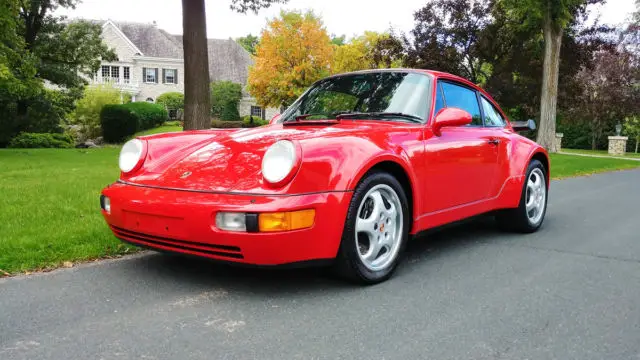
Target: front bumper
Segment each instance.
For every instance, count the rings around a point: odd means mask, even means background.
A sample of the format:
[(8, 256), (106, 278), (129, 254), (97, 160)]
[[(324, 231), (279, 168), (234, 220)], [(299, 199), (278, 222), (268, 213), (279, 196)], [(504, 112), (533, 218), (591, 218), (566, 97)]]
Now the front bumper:
[[(111, 205), (110, 213), (101, 212), (116, 237), (124, 241), (144, 247), (165, 251), (177, 252), (220, 260), (255, 265), (278, 265), (336, 258), (352, 192), (331, 192), (282, 196), (223, 194), (160, 189), (117, 183), (104, 189), (102, 195), (109, 197)], [(257, 213), (302, 210), (312, 208), (316, 211), (314, 224), (310, 228), (284, 232), (263, 233), (231, 232), (219, 230), (214, 226), (217, 211)]]

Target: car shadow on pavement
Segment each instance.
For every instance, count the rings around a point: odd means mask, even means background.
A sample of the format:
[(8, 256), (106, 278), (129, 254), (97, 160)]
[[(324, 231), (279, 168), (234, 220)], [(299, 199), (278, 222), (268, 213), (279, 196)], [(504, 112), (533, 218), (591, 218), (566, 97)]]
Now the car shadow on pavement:
[[(147, 277), (153, 281), (179, 282), (182, 286), (193, 287), (198, 289), (216, 287), (223, 288), (236, 293), (246, 293), (267, 295), (283, 295), (311, 291), (357, 291), (360, 287), (334, 276), (327, 268), (278, 269), (245, 267), (223, 264), (201, 258), (151, 252), (149, 255), (130, 260), (126, 270), (128, 277), (133, 273), (140, 277)], [(410, 272), (419, 271), (428, 266), (431, 259), (461, 251), (466, 251), (469, 247), (480, 246), (503, 241), (508, 234), (499, 230), (491, 217), (484, 216), (436, 229), (420, 234), (410, 242), (403, 263), (391, 280), (397, 279)], [(377, 286), (385, 286), (386, 282)]]

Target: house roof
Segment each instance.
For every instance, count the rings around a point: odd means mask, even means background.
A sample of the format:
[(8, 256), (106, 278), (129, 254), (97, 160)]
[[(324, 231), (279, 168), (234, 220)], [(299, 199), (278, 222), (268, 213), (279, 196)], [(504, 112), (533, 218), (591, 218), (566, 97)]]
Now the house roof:
[[(208, 56), (210, 77), (211, 81), (227, 80), (246, 85), (248, 76), (248, 69), (254, 63), (251, 55), (240, 45), (232, 39), (208, 39)], [(147, 57), (183, 59), (183, 44), (182, 35), (173, 35), (159, 28), (154, 24), (110, 21)]]

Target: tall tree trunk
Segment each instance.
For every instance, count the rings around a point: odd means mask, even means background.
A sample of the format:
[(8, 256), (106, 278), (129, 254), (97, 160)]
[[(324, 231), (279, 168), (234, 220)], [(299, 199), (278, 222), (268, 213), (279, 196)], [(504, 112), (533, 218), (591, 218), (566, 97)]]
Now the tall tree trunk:
[(563, 30), (552, 23), (550, 16), (546, 16), (544, 23), (544, 34), (545, 46), (543, 76), (543, 80), (541, 96), (540, 119), (540, 126), (538, 131), (537, 142), (552, 153), (557, 151), (555, 144), (556, 115), (559, 69), (561, 42)]
[(640, 142), (640, 138), (637, 138), (636, 140), (635, 149), (635, 153), (638, 153), (638, 150)]
[(207, 129), (211, 127), (210, 113), (211, 111), (209, 73), (205, 8), (205, 0), (182, 0), (183, 16), (183, 31), (185, 98), (184, 111), (184, 130)]

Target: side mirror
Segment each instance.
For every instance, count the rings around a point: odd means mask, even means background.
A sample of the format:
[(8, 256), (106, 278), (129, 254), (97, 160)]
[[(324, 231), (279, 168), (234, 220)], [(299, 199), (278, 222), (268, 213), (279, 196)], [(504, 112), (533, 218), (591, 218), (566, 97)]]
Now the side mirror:
[(512, 122), (512, 128), (516, 131), (522, 131), (535, 130), (536, 128), (536, 124), (534, 120), (532, 119), (528, 119), (530, 120), (517, 122)]
[(444, 127), (451, 127), (464, 126), (468, 125), (472, 123), (472, 117), (470, 113), (461, 109), (452, 107), (443, 109), (437, 113), (432, 127), (435, 135), (440, 136), (441, 134), (441, 129)]
[(276, 122), (280, 119), (281, 115), (282, 114), (279, 113), (275, 114), (269, 122), (269, 124), (273, 124), (278, 123)]

